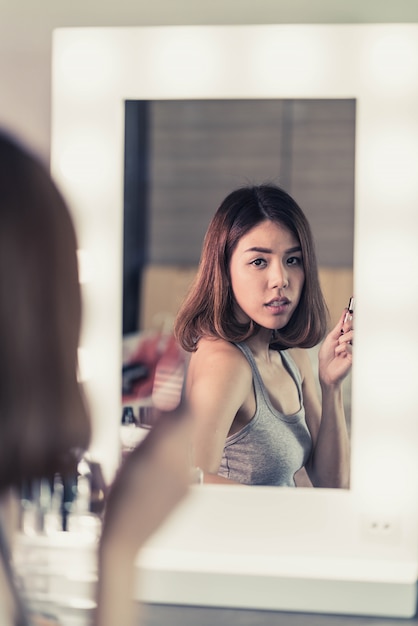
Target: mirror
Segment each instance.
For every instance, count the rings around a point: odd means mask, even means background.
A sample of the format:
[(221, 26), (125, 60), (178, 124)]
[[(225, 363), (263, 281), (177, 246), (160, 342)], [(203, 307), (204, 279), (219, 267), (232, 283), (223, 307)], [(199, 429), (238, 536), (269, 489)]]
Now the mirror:
[[(122, 399), (124, 408), (142, 425), (148, 416), (153, 374), (159, 351), (148, 346), (164, 344), (157, 339), (160, 332), (169, 333), (178, 308), (197, 269), (203, 238), (209, 222), (221, 200), (238, 185), (269, 181), (279, 183), (296, 198), (308, 216), (315, 237), (322, 286), (330, 313), (330, 327), (334, 326), (353, 292), (352, 262), (353, 258), (355, 99), (280, 100), (272, 98), (251, 100), (232, 99), (170, 100), (147, 101), (130, 100), (125, 102), (123, 283), (123, 368)], [(350, 376), (344, 383), (345, 414), (349, 426), (351, 405)], [(317, 367), (317, 349), (312, 349), (312, 363)], [(141, 438), (142, 432), (132, 429)]]
[(81, 363), (94, 418), (93, 452), (111, 477), (118, 462), (118, 418), (120, 414), (122, 230), (124, 108), (125, 100), (297, 98), (304, 99), (352, 99), (356, 100), (354, 289), (356, 296), (356, 365), (353, 371), (352, 481), (350, 491), (203, 486), (196, 489), (151, 542), (138, 561), (145, 573), (138, 598), (158, 602), (411, 617), (416, 607), (418, 501), (410, 495), (418, 491), (417, 451), (418, 433), (416, 382), (418, 367), (418, 327), (416, 323), (418, 259), (417, 235), (418, 167), (418, 27), (414, 25), (333, 25), (292, 25), (59, 29), (53, 34), (52, 171), (71, 205), (79, 239), (84, 298)]

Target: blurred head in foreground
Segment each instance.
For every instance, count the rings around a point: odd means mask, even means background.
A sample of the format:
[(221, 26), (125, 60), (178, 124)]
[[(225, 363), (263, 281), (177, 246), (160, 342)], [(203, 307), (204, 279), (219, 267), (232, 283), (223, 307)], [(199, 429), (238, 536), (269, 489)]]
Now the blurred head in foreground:
[(90, 423), (82, 390), (77, 379), (77, 354), (81, 317), (81, 300), (78, 275), (75, 232), (66, 204), (43, 164), (15, 140), (0, 131), (0, 455), (0, 492), (10, 486), (18, 486), (26, 479), (52, 475), (58, 471), (64, 473), (73, 466), (79, 455), (88, 445), (90, 437)]

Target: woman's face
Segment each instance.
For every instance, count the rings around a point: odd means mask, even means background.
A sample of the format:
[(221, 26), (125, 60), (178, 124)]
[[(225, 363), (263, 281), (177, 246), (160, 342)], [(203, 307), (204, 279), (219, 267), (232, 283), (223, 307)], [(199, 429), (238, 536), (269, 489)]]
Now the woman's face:
[(289, 321), (299, 302), (305, 278), (300, 243), (286, 227), (266, 219), (250, 230), (238, 243), (232, 255), (230, 263), (230, 280), (237, 307), (237, 315), (240, 322), (248, 322), (249, 318), (262, 327), (273, 330), (283, 328)]

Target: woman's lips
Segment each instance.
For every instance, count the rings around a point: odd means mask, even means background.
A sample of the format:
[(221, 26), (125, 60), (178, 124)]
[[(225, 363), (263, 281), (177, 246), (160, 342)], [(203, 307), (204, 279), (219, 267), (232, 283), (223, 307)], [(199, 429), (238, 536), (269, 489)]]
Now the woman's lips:
[(289, 306), (290, 302), (287, 298), (276, 298), (265, 304), (265, 306), (274, 313), (278, 314), (282, 313), (287, 310), (288, 306)]

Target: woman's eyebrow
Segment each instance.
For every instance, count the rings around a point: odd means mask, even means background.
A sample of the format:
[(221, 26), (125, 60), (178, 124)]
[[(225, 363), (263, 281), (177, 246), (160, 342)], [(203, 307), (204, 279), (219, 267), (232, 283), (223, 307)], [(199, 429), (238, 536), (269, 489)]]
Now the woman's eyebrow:
[(272, 251), (270, 248), (267, 248), (255, 246), (247, 249), (245, 252), (257, 252), (269, 254), (270, 253), (271, 255)]
[[(273, 249), (255, 246), (250, 248), (249, 248), (243, 252), (256, 252), (268, 254), (273, 254)], [(301, 246), (297, 246), (293, 247), (286, 250), (285, 249), (285, 254), (289, 254), (297, 252), (301, 252)]]

